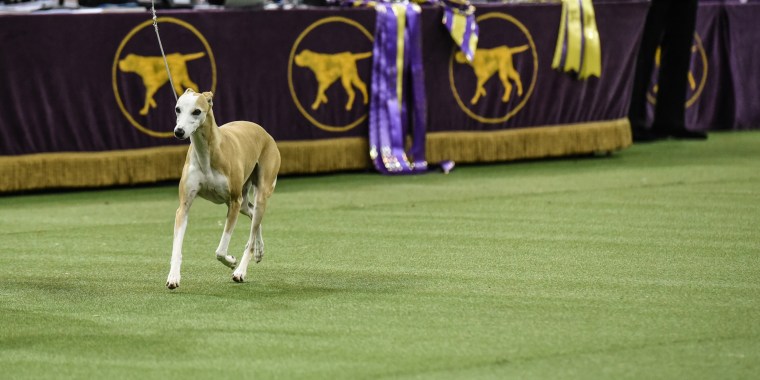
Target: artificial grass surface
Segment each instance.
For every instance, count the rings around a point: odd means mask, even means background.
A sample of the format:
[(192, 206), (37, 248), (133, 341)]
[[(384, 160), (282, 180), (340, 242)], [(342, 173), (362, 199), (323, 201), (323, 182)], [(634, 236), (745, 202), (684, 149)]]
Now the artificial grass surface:
[[(415, 378), (420, 379), (557, 378), (757, 378), (760, 363), (760, 132), (714, 133), (707, 142), (670, 141), (632, 147), (613, 156), (460, 167), (448, 175), (435, 174), (394, 178), (367, 173), (280, 179), (264, 220), (265, 257), (261, 264), (251, 266), (246, 284), (232, 283), (230, 271), (213, 258), (227, 209), (202, 200), (194, 202), (185, 243), (181, 288), (172, 292), (165, 288), (177, 199), (175, 186), (0, 197), (0, 378), (161, 378), (319, 378), (326, 379)], [(248, 218), (241, 218), (229, 251), (239, 257), (247, 238)]]

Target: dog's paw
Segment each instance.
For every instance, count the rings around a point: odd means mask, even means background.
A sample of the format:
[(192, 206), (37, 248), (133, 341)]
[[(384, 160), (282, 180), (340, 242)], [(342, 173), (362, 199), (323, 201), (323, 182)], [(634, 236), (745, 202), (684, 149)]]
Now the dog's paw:
[(237, 283), (243, 283), (245, 279), (245, 275), (236, 271), (232, 276), (232, 280)]
[(237, 260), (234, 256), (228, 255), (221, 255), (217, 254), (216, 256), (217, 260), (221, 262), (223, 264), (231, 269), (234, 269), (237, 265)]
[(178, 288), (180, 285), (180, 280), (179, 276), (169, 276), (166, 283), (166, 287), (171, 290)]

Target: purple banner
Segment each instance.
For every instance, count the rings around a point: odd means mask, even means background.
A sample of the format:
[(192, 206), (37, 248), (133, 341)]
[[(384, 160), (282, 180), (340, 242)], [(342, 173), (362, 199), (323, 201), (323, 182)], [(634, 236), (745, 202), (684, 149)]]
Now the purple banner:
[[(427, 113), (424, 91), (424, 73), (422, 65), (422, 50), (420, 20), (421, 9), (416, 4), (399, 4), (383, 3), (378, 5), (375, 39), (372, 79), (373, 90), (370, 105), (369, 137), (370, 149), (370, 156), (376, 169), (384, 174), (405, 174), (426, 171), (425, 144)], [(412, 131), (412, 145), (408, 155), (405, 148), (408, 129)]]
[[(176, 85), (215, 93), (215, 114), (220, 124), (234, 120), (251, 120), (264, 126), (278, 141), (368, 137), (369, 100), (372, 94), (372, 56), (376, 12), (372, 9), (326, 8), (282, 11), (159, 11), (159, 29)], [(0, 155), (72, 151), (100, 151), (182, 144), (171, 137), (174, 121), (174, 96), (166, 78), (149, 12), (139, 13), (80, 15), (0, 15), (0, 82), (3, 88), (0, 106)], [(595, 6), (602, 47), (602, 76), (581, 81), (551, 68), (561, 8), (558, 4), (508, 5), (479, 5), (475, 15), (480, 29), (477, 53), (471, 65), (460, 53), (442, 22), (443, 11), (440, 7), (424, 6), (421, 19), (424, 84), (427, 101), (427, 132), (488, 131), (621, 119), (627, 115), (634, 60), (648, 2), (601, 3)], [(748, 126), (758, 119), (757, 106), (736, 103), (736, 119)], [(753, 99), (748, 77), (731, 77), (732, 88), (743, 89), (742, 98)], [(751, 59), (732, 64), (731, 70), (751, 76)], [(711, 111), (700, 103), (700, 120), (719, 118), (722, 108)], [(720, 98), (715, 91), (724, 91), (707, 81), (701, 98)], [(703, 39), (706, 46), (719, 33), (713, 32)], [(710, 68), (710, 73), (730, 71), (726, 67)], [(731, 25), (737, 36), (747, 32)], [(760, 55), (749, 45), (745, 52)], [(738, 16), (731, 18), (743, 22), (752, 22)]]
[[(304, 11), (159, 11), (159, 29), (175, 85), (215, 92), (215, 113), (220, 123), (236, 120), (250, 120), (261, 124), (278, 140), (307, 140), (343, 137), (366, 137), (372, 46), (375, 16), (373, 10), (320, 9)], [(4, 88), (0, 111), (0, 155), (71, 151), (97, 151), (140, 148), (183, 143), (171, 137), (174, 124), (174, 97), (168, 81), (149, 12), (142, 13), (79, 15), (0, 15), (0, 81)]]
[(747, 4), (729, 3), (725, 4), (726, 18), (725, 35), (728, 41), (723, 41), (728, 69), (719, 72), (726, 74), (721, 78), (730, 80), (730, 86), (733, 96), (733, 103), (731, 108), (733, 119), (730, 125), (733, 129), (756, 129), (760, 127), (760, 84), (760, 28), (757, 24), (760, 20), (760, 2), (755, 1)]

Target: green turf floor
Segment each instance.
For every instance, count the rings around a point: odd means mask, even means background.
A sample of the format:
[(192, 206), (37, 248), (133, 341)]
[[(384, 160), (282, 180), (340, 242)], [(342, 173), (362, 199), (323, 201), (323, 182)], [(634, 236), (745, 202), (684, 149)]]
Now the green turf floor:
[[(190, 379), (316, 378), (325, 379), (533, 379), (739, 379), (760, 377), (760, 132), (714, 133), (707, 142), (668, 141), (635, 146), (610, 156), (457, 167), (450, 175), (435, 174), (401, 177), (360, 174), (281, 178), (264, 220), (265, 258), (250, 268), (246, 284), (231, 282), (231, 271), (214, 259), (226, 210), (201, 199), (193, 205), (185, 245), (181, 287), (173, 292), (164, 287), (169, 265), (177, 187), (169, 186), (0, 197), (0, 378)], [(248, 224), (242, 218), (231, 244), (231, 253), (239, 255), (246, 241)]]

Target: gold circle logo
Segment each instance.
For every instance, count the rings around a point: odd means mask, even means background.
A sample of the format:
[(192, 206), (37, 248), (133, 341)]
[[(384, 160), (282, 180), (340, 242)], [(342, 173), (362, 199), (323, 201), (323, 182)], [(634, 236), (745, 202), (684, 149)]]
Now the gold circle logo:
[[(357, 62), (362, 62), (372, 56), (373, 35), (363, 26), (354, 20), (338, 16), (333, 16), (320, 19), (309, 26), (300, 34), (294, 43), (290, 52), (288, 64), (288, 85), (291, 96), (298, 110), (307, 120), (320, 129), (331, 132), (344, 132), (350, 130), (363, 122), (367, 119), (366, 107), (363, 109), (355, 105), (359, 103), (368, 104), (369, 97), (367, 84), (362, 80)], [(307, 45), (304, 40), (313, 32), (319, 28), (335, 23), (349, 26), (360, 31), (368, 40), (368, 51), (354, 52), (344, 50), (337, 52), (317, 52), (300, 46)], [(346, 103), (340, 105), (353, 120), (348, 120), (343, 124), (336, 122), (320, 121), (316, 116), (329, 100), (328, 91), (335, 82), (340, 82), (342, 86), (336, 93), (343, 92), (347, 98)], [(306, 79), (307, 75), (316, 79), (317, 84), (313, 102), (309, 106), (310, 112), (306, 109), (299, 98), (294, 77), (294, 63), (301, 75), (300, 79), (314, 83), (312, 79)], [(345, 40), (345, 37), (333, 40), (334, 41)], [(341, 48), (332, 46), (333, 51)], [(336, 98), (333, 103), (338, 103)]]
[[(538, 70), (538, 58), (535, 44), (529, 31), (523, 24), (509, 14), (494, 12), (484, 14), (476, 18), (481, 34), (473, 62), (469, 63), (455, 46), (449, 60), (449, 78), (451, 90), (460, 109), (470, 117), (482, 123), (501, 123), (507, 121), (523, 108), (531, 96), (535, 86)], [(524, 60), (527, 53), (532, 59), (532, 71), (527, 89), (524, 89), (522, 71), (526, 71), (524, 65), (515, 65), (516, 60)], [(513, 35), (504, 31), (505, 27), (517, 30), (522, 36), (513, 40), (508, 44), (503, 41), (485, 41), (485, 36), (506, 36)], [(466, 105), (458, 89), (470, 90), (471, 96)], [(489, 86), (490, 92), (486, 91), (486, 86), (492, 77), (498, 78), (499, 85)], [(482, 115), (475, 111), (479, 108), (492, 110), (493, 115)], [(499, 100), (494, 99), (499, 92), (498, 88), (504, 89)], [(489, 34), (482, 33), (485, 30), (495, 30), (498, 26), (499, 30)], [(488, 99), (489, 107), (478, 106)], [(492, 47), (488, 48), (481, 47), (485, 42)], [(521, 71), (516, 70), (521, 67)]]
[[(693, 105), (700, 96), (705, 86), (708, 73), (708, 65), (707, 56), (701, 39), (696, 32), (694, 35), (694, 42), (691, 49), (692, 55), (696, 55), (696, 59), (692, 59), (688, 75), (688, 90), (690, 94), (685, 104), (687, 109)], [(653, 106), (656, 102), (656, 94), (658, 90), (657, 78), (653, 78), (653, 82), (647, 94), (647, 99)], [(655, 57), (655, 67), (656, 65), (655, 76), (659, 72), (660, 60), (660, 48), (658, 47)], [(697, 83), (695, 72), (699, 74), (700, 70), (699, 80)]]
[[(141, 132), (153, 137), (166, 138), (173, 137), (173, 132), (158, 131), (150, 129), (144, 125), (151, 109), (156, 108), (158, 104), (154, 96), (158, 90), (170, 83), (165, 66), (164, 59), (161, 55), (153, 56), (147, 56), (129, 53), (123, 56), (126, 45), (141, 32), (152, 24), (153, 20), (148, 20), (134, 27), (122, 40), (115, 54), (112, 69), (112, 86), (117, 104), (122, 113), (132, 125)], [(189, 31), (202, 44), (202, 48), (188, 53), (172, 53), (165, 56), (172, 74), (172, 79), (176, 88), (171, 90), (180, 94), (184, 92), (184, 88), (193, 88), (197, 91), (201, 90), (196, 83), (191, 80), (186, 62), (207, 58), (210, 64), (211, 88), (212, 92), (216, 90), (216, 66), (213, 53), (206, 39), (197, 29), (187, 22), (171, 17), (159, 17), (156, 22), (177, 26), (183, 30)], [(143, 106), (134, 115), (125, 105), (121, 95), (123, 89), (120, 89), (120, 72), (126, 75), (137, 74), (142, 81), (143, 85), (139, 94), (143, 99)], [(140, 34), (142, 40), (150, 37), (150, 33), (144, 36)], [(154, 34), (151, 43), (157, 43)], [(138, 93), (133, 90), (130, 94), (134, 92), (136, 97)]]

